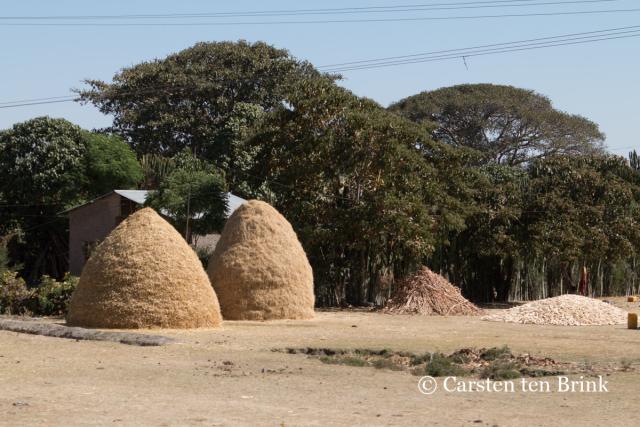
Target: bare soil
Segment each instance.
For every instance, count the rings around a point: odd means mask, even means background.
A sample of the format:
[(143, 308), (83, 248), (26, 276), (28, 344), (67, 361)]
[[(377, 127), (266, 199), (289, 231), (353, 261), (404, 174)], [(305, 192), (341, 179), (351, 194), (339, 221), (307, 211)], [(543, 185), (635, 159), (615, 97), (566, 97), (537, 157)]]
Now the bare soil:
[[(156, 347), (138, 347), (109, 342), (81, 341), (0, 331), (0, 426), (104, 425), (201, 426), (299, 426), (356, 425), (525, 426), (638, 425), (637, 407), (640, 396), (640, 330), (627, 330), (624, 325), (570, 327), (509, 324), (483, 321), (476, 317), (427, 317), (383, 314), (374, 312), (319, 312), (312, 321), (224, 322), (221, 329), (189, 331), (164, 331), (160, 334), (178, 339), (179, 343)], [(388, 349), (421, 353), (432, 351), (448, 353), (467, 347), (488, 347), (507, 345), (515, 352), (594, 366), (607, 375), (609, 393), (448, 393), (439, 391), (427, 396), (418, 392), (418, 378), (406, 372), (322, 363), (318, 358), (272, 350), (281, 348)], [(639, 306), (616, 299), (617, 306), (637, 312)], [(620, 366), (631, 366), (630, 372), (620, 372)]]

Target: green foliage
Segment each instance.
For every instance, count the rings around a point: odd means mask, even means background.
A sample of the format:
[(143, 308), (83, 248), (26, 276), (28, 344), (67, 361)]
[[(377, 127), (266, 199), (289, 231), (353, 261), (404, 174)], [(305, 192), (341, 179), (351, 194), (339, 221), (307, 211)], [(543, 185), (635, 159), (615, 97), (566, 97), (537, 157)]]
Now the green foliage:
[(481, 153), (482, 161), (511, 165), (523, 164), (531, 159), (556, 154), (576, 155), (593, 153), (601, 150), (601, 144), (604, 138), (597, 125), (582, 117), (565, 113), (554, 109), (549, 99), (532, 91), (508, 86), (485, 84), (465, 84), (422, 93), (404, 99), (392, 105), (389, 109), (417, 122), (432, 123), (435, 129), (433, 133), (436, 139), (452, 145), (470, 147)]
[(47, 276), (43, 276), (39, 285), (34, 288), (28, 288), (25, 281), (14, 272), (8, 271), (0, 275), (0, 314), (22, 315), (27, 314), (31, 315), (56, 316), (66, 314), (71, 296), (77, 285), (78, 279), (68, 274), (59, 282)]
[(490, 361), (494, 361), (498, 359), (502, 359), (511, 357), (512, 355), (510, 348), (505, 345), (501, 347), (493, 347), (486, 350), (482, 352), (480, 356), (483, 360)]
[(484, 368), (480, 374), (480, 377), (484, 379), (490, 379), (498, 381), (510, 380), (519, 378), (522, 376), (519, 365), (515, 362), (501, 359), (497, 359)]
[(630, 152), (629, 155), (629, 162), (630, 166), (634, 171), (639, 172), (640, 172), (640, 158), (637, 153), (635, 149), (634, 151)]
[(28, 289), (24, 280), (18, 276), (16, 272), (6, 271), (0, 275), (0, 314), (20, 315), (29, 313), (28, 307), (32, 297), (32, 293)]
[(66, 219), (60, 216), (59, 212), (84, 200), (83, 187), (85, 183), (85, 141), (82, 129), (65, 120), (40, 117), (15, 125), (10, 129), (0, 132), (0, 168), (3, 178), (0, 182), (0, 191), (9, 207), (0, 209), (0, 223), (18, 231), (9, 246), (13, 264), (24, 264), (23, 276), (32, 283), (45, 272), (57, 277), (61, 276), (66, 269), (67, 235)]
[(440, 353), (433, 353), (428, 363), (426, 364), (424, 374), (433, 377), (456, 376), (465, 376), (469, 375), (469, 372), (465, 370), (454, 362), (450, 357)]
[(265, 184), (274, 195), (273, 202), (294, 225), (314, 267), (317, 298), (324, 304), (347, 302), (361, 304), (378, 293), (379, 277), (386, 271), (399, 271), (416, 262), (433, 250), (434, 207), (427, 204), (435, 199), (433, 192), (437, 184), (435, 168), (414, 148), (417, 143), (432, 144), (422, 127), (388, 113), (373, 102), (356, 97), (327, 79), (299, 85), (286, 104), (270, 113), (265, 128), (254, 137), (253, 144), (261, 147), (254, 175), (264, 177), (253, 184), (257, 187)]
[(143, 178), (142, 169), (136, 158), (135, 154), (123, 140), (116, 136), (84, 132), (86, 144), (86, 157), (88, 196), (93, 197), (105, 194), (115, 189), (125, 189), (136, 188)]
[(190, 242), (192, 234), (204, 235), (221, 230), (226, 217), (227, 205), (226, 185), (222, 174), (214, 167), (194, 157), (186, 150), (176, 156), (172, 159), (175, 167), (163, 180), (160, 184), (158, 190), (151, 193), (148, 198), (146, 204), (167, 216), (168, 218), (178, 230), (184, 233), (186, 239)]
[(0, 152), (0, 169), (4, 175), (0, 184), (0, 189), (6, 201), (15, 204), (58, 204), (64, 206), (79, 200), (78, 182), (84, 182), (83, 165), (85, 146), (82, 129), (65, 120), (40, 117), (14, 125), (11, 129), (0, 132), (0, 145), (4, 147)]
[[(124, 69), (114, 76), (111, 84), (97, 80), (87, 80), (89, 88), (80, 92), (81, 99), (92, 103), (104, 113), (114, 116), (113, 130), (123, 136), (140, 155), (151, 153), (172, 156), (187, 148), (200, 157), (216, 162), (233, 162), (236, 128), (253, 121), (254, 106), (262, 112), (276, 107), (282, 103), (291, 84), (302, 79), (312, 78), (318, 74), (309, 64), (292, 58), (286, 50), (277, 49), (263, 42), (251, 43), (240, 41), (200, 43), (162, 59), (142, 63)], [(243, 104), (253, 111), (249, 115)]]
[(0, 181), (0, 193), (8, 206), (0, 208), (0, 233), (13, 233), (9, 246), (12, 264), (23, 266), (22, 274), (29, 283), (34, 283), (43, 273), (60, 278), (67, 269), (68, 235), (67, 218), (61, 213), (66, 209), (117, 188), (135, 186), (142, 178), (142, 172), (133, 152), (127, 145), (116, 137), (88, 132), (65, 120), (40, 117), (15, 125), (10, 129), (0, 132), (0, 170), (4, 178)]
[(34, 298), (37, 303), (37, 307), (32, 311), (38, 315), (50, 316), (55, 315), (66, 315), (70, 299), (78, 283), (78, 278), (74, 277), (67, 273), (62, 281), (58, 281), (48, 276), (43, 276), (40, 285), (34, 289)]
[(372, 366), (377, 369), (385, 369), (395, 371), (403, 371), (405, 368), (397, 363), (390, 359), (386, 358), (387, 359), (378, 359), (374, 361), (373, 360)]

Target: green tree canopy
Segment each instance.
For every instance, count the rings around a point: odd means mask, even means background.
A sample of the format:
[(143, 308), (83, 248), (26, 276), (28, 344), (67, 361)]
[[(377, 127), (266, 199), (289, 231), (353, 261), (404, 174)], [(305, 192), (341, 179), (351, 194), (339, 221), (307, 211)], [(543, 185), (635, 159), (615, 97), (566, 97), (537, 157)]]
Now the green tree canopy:
[(415, 147), (430, 146), (434, 152), (437, 148), (423, 127), (388, 112), (372, 101), (360, 98), (326, 80), (317, 80), (299, 85), (286, 102), (271, 113), (262, 131), (255, 136), (254, 144), (261, 147), (254, 174), (265, 178), (258, 183), (267, 185), (274, 195), (273, 202), (293, 224), (300, 237), (314, 269), (318, 301), (333, 304), (347, 302), (354, 304), (372, 302), (389, 290), (384, 279), (402, 273), (433, 251), (437, 212), (440, 207), (441, 189), (433, 163)]
[(10, 231), (14, 236), (9, 245), (12, 261), (16, 264), (22, 264), (26, 278), (33, 282), (45, 273), (55, 277), (62, 277), (67, 267), (67, 221), (62, 212), (95, 196), (120, 186), (134, 186), (141, 177), (140, 168), (130, 148), (117, 138), (99, 135), (84, 130), (65, 120), (46, 117), (39, 117), (15, 125), (10, 129), (0, 132), (0, 172), (4, 178), (0, 182), (0, 193), (4, 196), (3, 205), (0, 209), (0, 223), (4, 233)]
[(228, 204), (224, 175), (214, 167), (206, 162), (196, 159), (189, 151), (185, 150), (172, 158), (170, 171), (163, 178), (157, 190), (152, 192), (148, 198), (146, 204), (166, 216), (178, 231), (182, 232), (187, 241), (191, 243), (193, 234), (205, 235), (215, 232), (220, 232), (225, 221)]
[(510, 165), (522, 164), (532, 159), (561, 154), (573, 155), (590, 154), (601, 151), (604, 137), (596, 124), (583, 117), (556, 110), (549, 99), (533, 91), (507, 86), (487, 84), (465, 84), (421, 93), (404, 99), (390, 106), (390, 110), (417, 122), (429, 124), (434, 127), (433, 134), (436, 139), (452, 145), (469, 147), (479, 151), (484, 162), (493, 162)]
[(138, 64), (124, 69), (114, 76), (112, 84), (97, 80), (88, 80), (89, 89), (80, 91), (81, 100), (95, 104), (103, 113), (114, 116), (113, 131), (123, 136), (139, 155), (153, 153), (173, 156), (186, 147), (198, 156), (216, 162), (234, 164), (234, 128), (252, 121), (256, 113), (251, 104), (266, 112), (280, 105), (293, 82), (319, 75), (308, 63), (296, 60), (285, 50), (275, 48), (263, 42), (251, 43), (241, 41), (197, 43), (192, 47), (164, 58)]
[(134, 152), (122, 139), (114, 135), (107, 135), (88, 132), (83, 133), (86, 146), (86, 176), (88, 197), (95, 197), (107, 193), (115, 189), (121, 188), (123, 189), (134, 188), (143, 180), (143, 174), (141, 166), (137, 160)]

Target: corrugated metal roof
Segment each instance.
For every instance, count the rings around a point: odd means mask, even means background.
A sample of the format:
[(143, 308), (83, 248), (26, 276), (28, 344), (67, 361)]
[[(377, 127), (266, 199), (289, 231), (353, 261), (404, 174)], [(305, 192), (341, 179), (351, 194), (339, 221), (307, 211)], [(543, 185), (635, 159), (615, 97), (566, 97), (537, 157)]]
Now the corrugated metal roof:
[(227, 217), (231, 215), (236, 209), (246, 202), (246, 200), (234, 195), (230, 193), (227, 193), (228, 200), (228, 204)]
[[(74, 210), (93, 203), (98, 200), (108, 196), (111, 194), (115, 193), (138, 204), (143, 205), (148, 197), (149, 191), (147, 190), (126, 190), (118, 189), (113, 191), (88, 202), (78, 206), (74, 207), (61, 213), (67, 213)], [(228, 199), (228, 203), (227, 218), (239, 207), (246, 202), (246, 200), (230, 193), (226, 193)]]
[[(148, 198), (149, 191), (145, 190), (114, 190), (115, 193), (132, 201), (141, 205), (145, 203), (147, 196)], [(228, 203), (227, 218), (239, 207), (246, 202), (246, 200), (234, 195), (231, 193), (226, 193), (228, 199)]]
[(115, 193), (132, 201), (138, 204), (144, 204), (148, 195), (148, 190), (114, 190)]

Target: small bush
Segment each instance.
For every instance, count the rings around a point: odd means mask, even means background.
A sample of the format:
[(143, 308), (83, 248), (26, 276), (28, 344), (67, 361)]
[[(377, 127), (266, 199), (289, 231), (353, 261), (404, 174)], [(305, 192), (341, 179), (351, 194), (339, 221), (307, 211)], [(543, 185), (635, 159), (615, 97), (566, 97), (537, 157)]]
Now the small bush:
[(440, 353), (435, 353), (431, 356), (431, 360), (426, 365), (425, 370), (425, 374), (433, 377), (452, 376), (463, 376), (468, 375), (468, 372), (456, 364), (448, 357)]
[(499, 381), (520, 378), (522, 375), (517, 364), (513, 362), (501, 360), (496, 360), (483, 369), (480, 376), (484, 379), (490, 379)]
[(29, 310), (27, 308), (32, 297), (32, 292), (28, 289), (24, 280), (18, 277), (16, 272), (6, 271), (0, 277), (0, 313), (3, 314), (17, 315), (28, 314)]
[(494, 347), (486, 350), (479, 356), (484, 360), (488, 361), (492, 361), (503, 358), (512, 356), (511, 350), (507, 345), (500, 347)]
[(54, 315), (62, 315), (66, 314), (69, 301), (78, 281), (76, 277), (71, 276), (67, 274), (60, 283), (49, 276), (43, 276), (41, 283), (35, 288), (29, 289), (23, 279), (18, 277), (16, 272), (6, 272), (0, 275), (0, 314), (23, 315), (28, 314), (49, 316)]
[(78, 278), (74, 277), (67, 273), (61, 282), (59, 282), (48, 276), (43, 276), (40, 285), (35, 290), (35, 294), (37, 301), (37, 308), (33, 311), (37, 314), (47, 316), (66, 315), (70, 298), (78, 283)]

